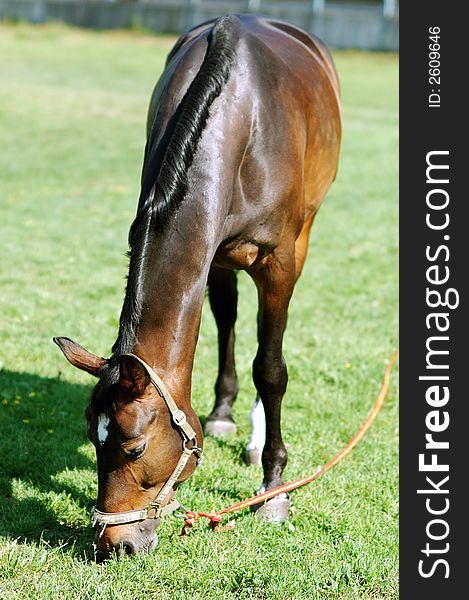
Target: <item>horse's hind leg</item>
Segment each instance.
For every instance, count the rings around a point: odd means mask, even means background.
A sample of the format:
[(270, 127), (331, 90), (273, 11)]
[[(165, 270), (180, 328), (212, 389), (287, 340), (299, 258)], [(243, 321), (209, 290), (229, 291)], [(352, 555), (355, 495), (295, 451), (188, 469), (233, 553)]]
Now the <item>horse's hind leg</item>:
[(219, 369), (215, 389), (216, 398), (214, 407), (206, 422), (204, 431), (206, 435), (224, 436), (236, 433), (236, 426), (232, 417), (232, 406), (238, 391), (238, 382), (235, 368), (234, 351), (235, 334), (234, 329), (237, 313), (237, 281), (235, 272), (212, 266), (208, 278), (209, 297), (211, 308), (215, 318), (218, 330)]
[[(296, 279), (295, 253), (293, 244), (285, 250), (278, 248), (253, 270), (249, 272), (257, 285), (259, 298), (258, 331), (258, 349), (253, 365), (253, 379), (265, 412), (265, 443), (262, 454), (262, 462), (264, 473), (263, 488), (267, 490), (282, 484), (282, 473), (287, 461), (287, 453), (280, 431), (281, 403), (287, 384), (287, 370), (282, 353), (283, 337), (286, 325), (288, 307)], [(258, 515), (269, 520), (279, 521), (287, 518), (290, 501), (286, 496), (279, 496), (258, 508)]]

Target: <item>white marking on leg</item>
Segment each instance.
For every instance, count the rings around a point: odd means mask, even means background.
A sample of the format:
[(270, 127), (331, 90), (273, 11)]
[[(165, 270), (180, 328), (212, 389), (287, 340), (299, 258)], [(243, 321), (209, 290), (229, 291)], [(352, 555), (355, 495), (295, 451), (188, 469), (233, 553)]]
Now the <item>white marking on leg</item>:
[(103, 413), (98, 416), (98, 422), (97, 431), (98, 439), (101, 445), (104, 444), (108, 436), (108, 427), (110, 420), (108, 416)]
[(259, 396), (257, 396), (250, 413), (251, 433), (251, 438), (246, 448), (248, 451), (253, 450), (263, 450), (265, 443), (265, 431), (266, 433), (265, 414), (263, 404)]

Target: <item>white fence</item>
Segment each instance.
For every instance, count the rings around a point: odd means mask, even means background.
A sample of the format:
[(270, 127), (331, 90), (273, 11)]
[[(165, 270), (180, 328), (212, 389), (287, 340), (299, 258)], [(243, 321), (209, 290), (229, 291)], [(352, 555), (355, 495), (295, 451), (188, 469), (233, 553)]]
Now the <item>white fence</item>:
[(0, 19), (10, 19), (37, 22), (56, 20), (80, 26), (101, 29), (124, 28), (134, 26), (141, 26), (153, 31), (179, 33), (203, 21), (225, 13), (253, 12), (285, 19), (315, 33), (329, 45), (338, 48), (356, 48), (398, 51), (399, 29), (398, 13), (394, 0), (387, 0), (382, 4), (362, 4), (326, 2), (322, 0), (309, 0), (302, 2), (277, 2), (257, 0), (229, 0), (225, 1), (203, 0), (138, 0), (134, 1), (116, 0), (0, 0)]

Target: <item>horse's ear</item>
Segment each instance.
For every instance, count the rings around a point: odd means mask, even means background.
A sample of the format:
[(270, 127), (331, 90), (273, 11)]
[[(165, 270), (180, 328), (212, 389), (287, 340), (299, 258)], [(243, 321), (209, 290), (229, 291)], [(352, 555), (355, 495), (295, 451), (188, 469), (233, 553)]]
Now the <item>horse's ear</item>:
[(119, 357), (120, 382), (133, 396), (141, 396), (151, 381), (148, 373), (142, 364), (135, 357), (128, 355), (123, 355)]
[(106, 365), (107, 361), (103, 358), (90, 353), (84, 348), (70, 339), (65, 337), (54, 337), (53, 340), (59, 347), (69, 362), (76, 367), (89, 373), (97, 377), (101, 377), (103, 367)]

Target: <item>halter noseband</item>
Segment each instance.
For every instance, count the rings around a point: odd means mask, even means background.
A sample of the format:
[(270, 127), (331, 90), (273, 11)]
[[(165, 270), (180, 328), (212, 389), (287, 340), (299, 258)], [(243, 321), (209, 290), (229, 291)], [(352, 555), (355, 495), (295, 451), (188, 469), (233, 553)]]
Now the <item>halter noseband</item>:
[[(92, 513), (92, 523), (93, 527), (97, 524), (103, 527), (99, 536), (103, 534), (107, 525), (126, 524), (151, 519), (158, 519), (176, 510), (181, 505), (175, 498), (165, 506), (161, 507), (192, 455), (196, 455), (198, 465), (204, 456), (202, 450), (197, 444), (196, 433), (187, 421), (185, 413), (178, 408), (168, 389), (157, 374), (144, 360), (133, 354), (129, 353), (124, 356), (130, 356), (140, 362), (150, 376), (151, 382), (168, 407), (173, 421), (183, 439), (183, 449), (182, 454), (174, 470), (163, 486), (155, 499), (146, 508), (112, 513), (103, 512), (94, 507)], [(190, 447), (186, 446), (190, 442), (194, 444)]]

